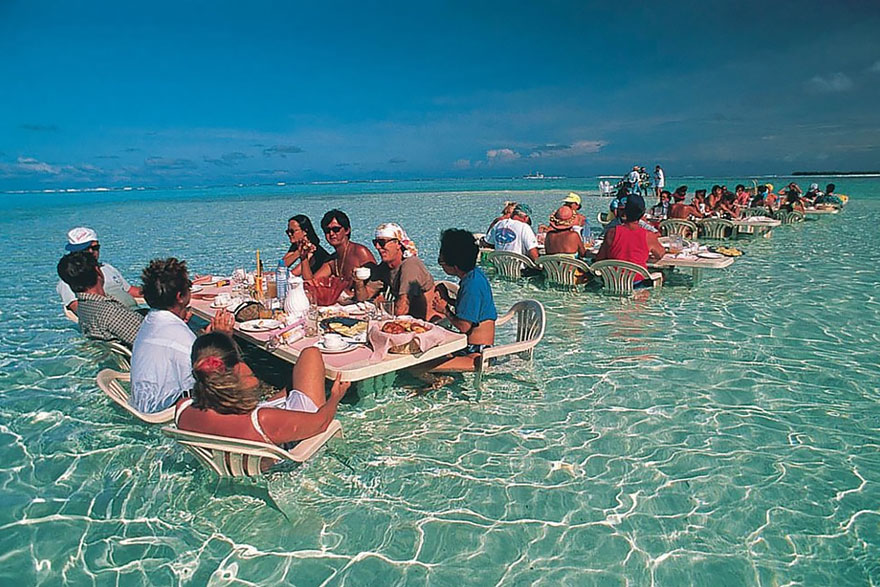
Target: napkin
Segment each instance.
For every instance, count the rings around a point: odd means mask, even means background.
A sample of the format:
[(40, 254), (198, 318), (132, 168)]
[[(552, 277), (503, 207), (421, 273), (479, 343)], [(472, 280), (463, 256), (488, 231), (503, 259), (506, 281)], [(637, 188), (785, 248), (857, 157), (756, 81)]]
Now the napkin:
[[(442, 327), (435, 325), (430, 325), (431, 329), (424, 333), (417, 333), (407, 332), (399, 334), (392, 334), (386, 333), (381, 330), (386, 321), (371, 323), (368, 332), (368, 339), (373, 349), (371, 359), (376, 360), (384, 359), (388, 355), (391, 348), (405, 345), (413, 341), (417, 343), (419, 352), (424, 352), (442, 343), (446, 337), (446, 333)], [(412, 321), (425, 325), (429, 323), (418, 320)]]

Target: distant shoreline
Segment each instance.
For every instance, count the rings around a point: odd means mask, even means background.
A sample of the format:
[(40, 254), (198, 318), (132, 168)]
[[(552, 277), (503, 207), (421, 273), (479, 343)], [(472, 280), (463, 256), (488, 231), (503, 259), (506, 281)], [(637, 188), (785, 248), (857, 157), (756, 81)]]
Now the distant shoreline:
[(851, 177), (880, 177), (880, 171), (853, 171), (849, 172), (839, 171), (794, 171), (791, 176), (828, 176)]

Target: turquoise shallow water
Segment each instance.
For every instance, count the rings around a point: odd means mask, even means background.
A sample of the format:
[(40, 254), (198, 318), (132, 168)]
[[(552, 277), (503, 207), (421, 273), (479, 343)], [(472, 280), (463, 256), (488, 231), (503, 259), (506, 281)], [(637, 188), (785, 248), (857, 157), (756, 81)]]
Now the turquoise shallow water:
[[(697, 289), (675, 284), (643, 299), (623, 300), (546, 290), (536, 285), (493, 282), (499, 310), (526, 296), (540, 300), (548, 310), (548, 334), (537, 352), (534, 370), (503, 370), (490, 377), (482, 402), (471, 401), (471, 379), (417, 398), (398, 386), (379, 399), (341, 407), (346, 439), (299, 470), (275, 472), (257, 482), (218, 483), (155, 429), (134, 422), (102, 397), (93, 377), (109, 361), (62, 318), (54, 291), (54, 270), (67, 228), (86, 223), (100, 232), (103, 258), (134, 279), (148, 258), (176, 254), (198, 272), (225, 272), (251, 261), (255, 248), (281, 256), (285, 218), (301, 211), (316, 220), (330, 207), (340, 206), (352, 215), (356, 240), (367, 242), (370, 229), (381, 221), (397, 220), (410, 232), (435, 275), (438, 231), (453, 224), (481, 231), (507, 197), (527, 202), (543, 218), (575, 182), (524, 193), (523, 182), (364, 187), (181, 190), (130, 197), (116, 193), (43, 199), (39, 195), (3, 196), (0, 369), (0, 582), (98, 584), (132, 583), (457, 584), (875, 584), (880, 582), (880, 301), (878, 295), (880, 184), (875, 180), (837, 181), (854, 199), (843, 214), (776, 230), (772, 238), (744, 243), (747, 254), (724, 272), (707, 272)], [(607, 201), (594, 198), (584, 201), (591, 218)]]

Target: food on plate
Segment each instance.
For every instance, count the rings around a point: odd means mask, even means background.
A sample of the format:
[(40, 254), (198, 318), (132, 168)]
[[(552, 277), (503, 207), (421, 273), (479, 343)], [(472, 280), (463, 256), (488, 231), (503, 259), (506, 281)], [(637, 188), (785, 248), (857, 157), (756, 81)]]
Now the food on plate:
[(428, 332), (432, 327), (431, 325), (409, 320), (393, 320), (385, 323), (382, 327), (381, 331), (390, 334), (401, 334), (409, 332), (416, 334)]
[(723, 255), (730, 257), (738, 257), (743, 255), (742, 251), (736, 248), (732, 247), (725, 247), (721, 246), (723, 247), (718, 247), (714, 248), (714, 251)]
[(346, 337), (355, 337), (365, 332), (367, 328), (367, 322), (363, 320), (343, 319), (334, 319), (333, 318), (322, 321), (322, 325), (328, 330)]

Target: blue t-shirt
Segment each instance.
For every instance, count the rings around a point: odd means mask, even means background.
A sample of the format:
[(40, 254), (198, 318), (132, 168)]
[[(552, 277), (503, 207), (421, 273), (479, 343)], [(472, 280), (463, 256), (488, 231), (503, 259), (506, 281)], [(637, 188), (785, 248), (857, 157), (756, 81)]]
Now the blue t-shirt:
[(488, 279), (479, 267), (475, 267), (462, 278), (460, 282), (455, 314), (457, 318), (476, 324), (486, 320), (497, 320), (497, 313)]

